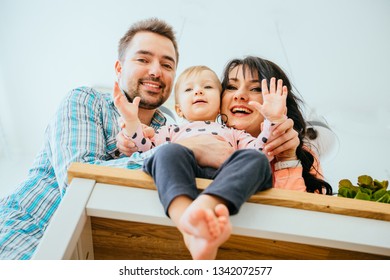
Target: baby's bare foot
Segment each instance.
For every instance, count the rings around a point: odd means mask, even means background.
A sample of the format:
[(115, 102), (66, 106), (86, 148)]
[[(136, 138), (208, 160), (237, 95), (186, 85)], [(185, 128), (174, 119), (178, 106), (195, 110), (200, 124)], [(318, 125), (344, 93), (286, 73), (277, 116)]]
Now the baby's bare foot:
[(218, 221), (219, 227), (221, 232), (228, 232), (230, 237), (230, 235), (232, 230), (232, 226), (230, 220), (230, 216), (228, 208), (224, 205), (222, 204), (218, 204), (215, 208), (215, 213), (218, 219)]
[(231, 223), (229, 217), (229, 212), (225, 205), (222, 204), (215, 207), (215, 214), (217, 218), (217, 224), (219, 229), (219, 233), (216, 237), (212, 239), (208, 239), (188, 234), (184, 234), (184, 240), (186, 245), (190, 252), (193, 259), (203, 260), (208, 259), (215, 259), (217, 255), (219, 247), (228, 240), (231, 234), (232, 228)]
[(206, 239), (212, 239), (216, 237), (220, 234), (220, 231), (217, 218), (211, 209), (194, 209), (188, 208), (183, 215), (180, 220), (179, 229), (190, 235), (201, 238)]

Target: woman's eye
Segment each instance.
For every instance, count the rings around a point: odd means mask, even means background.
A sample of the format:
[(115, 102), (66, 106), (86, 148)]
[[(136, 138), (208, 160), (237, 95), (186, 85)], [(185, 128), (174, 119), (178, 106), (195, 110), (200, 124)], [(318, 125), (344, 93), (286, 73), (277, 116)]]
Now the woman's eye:
[(261, 87), (256, 87), (250, 90), (256, 92), (261, 92), (261, 90), (262, 92)]
[(227, 85), (226, 88), (228, 90), (236, 90), (237, 88), (233, 85)]

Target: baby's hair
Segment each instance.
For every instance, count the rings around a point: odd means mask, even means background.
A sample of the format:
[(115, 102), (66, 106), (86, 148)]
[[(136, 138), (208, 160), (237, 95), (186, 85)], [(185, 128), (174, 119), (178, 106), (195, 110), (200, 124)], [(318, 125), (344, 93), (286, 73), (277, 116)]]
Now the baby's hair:
[(218, 80), (218, 85), (220, 93), (222, 90), (222, 86), (218, 77), (218, 76), (213, 70), (206, 66), (202, 65), (196, 65), (198, 66), (193, 66), (189, 67), (182, 72), (178, 77), (174, 88), (175, 97), (175, 101), (176, 105), (178, 103), (179, 89), (180, 86), (183, 82), (185, 80), (192, 75), (197, 75), (201, 73), (203, 71), (210, 71), (214, 77), (217, 82)]

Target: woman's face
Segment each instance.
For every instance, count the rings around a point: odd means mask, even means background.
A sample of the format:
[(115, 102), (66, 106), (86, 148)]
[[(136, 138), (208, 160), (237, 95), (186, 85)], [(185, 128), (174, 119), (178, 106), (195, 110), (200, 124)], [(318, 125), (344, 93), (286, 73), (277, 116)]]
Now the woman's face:
[[(262, 104), (263, 102), (261, 91), (261, 82), (258, 77), (258, 73), (251, 73), (247, 68), (244, 76), (242, 69), (242, 64), (234, 68), (230, 71), (228, 85), (222, 95), (221, 114), (227, 116), (227, 126), (246, 131), (256, 138), (261, 133), (261, 124), (265, 118), (253, 107), (248, 105), (248, 101), (257, 101)], [(223, 117), (224, 122), (226, 117)]]

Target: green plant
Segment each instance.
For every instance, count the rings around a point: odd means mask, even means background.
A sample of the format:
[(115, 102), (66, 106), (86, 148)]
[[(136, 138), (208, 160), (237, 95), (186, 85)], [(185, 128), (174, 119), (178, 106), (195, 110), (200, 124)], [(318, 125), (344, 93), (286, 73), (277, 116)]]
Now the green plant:
[(388, 183), (387, 179), (381, 182), (367, 175), (363, 175), (358, 177), (358, 181), (357, 186), (353, 185), (350, 180), (346, 179), (340, 180), (339, 183), (338, 196), (342, 197), (373, 201), (385, 203), (390, 203), (390, 190), (387, 190)]

